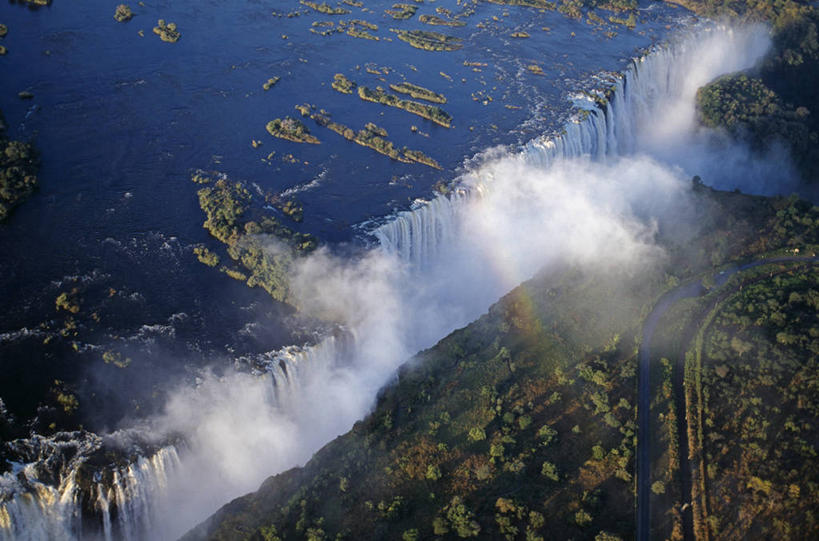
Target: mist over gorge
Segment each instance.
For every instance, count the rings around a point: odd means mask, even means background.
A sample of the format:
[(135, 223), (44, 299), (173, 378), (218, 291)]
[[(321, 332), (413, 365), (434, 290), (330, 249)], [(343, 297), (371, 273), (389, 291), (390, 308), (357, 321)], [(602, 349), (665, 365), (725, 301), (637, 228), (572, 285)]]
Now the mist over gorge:
[[(389, 216), (366, 232), (375, 242), (350, 258), (325, 247), (295, 261), (289, 278), (293, 303), (304, 316), (322, 321), (332, 330), (315, 337), (314, 343), (293, 345), (238, 360), (234, 369), (196, 372), (193, 386), (188, 380), (171, 391), (161, 414), (123, 423), (104, 438), (128, 442), (133, 434), (152, 443), (154, 454), (131, 464), (121, 463), (111, 479), (93, 479), (85, 485), (95, 487), (94, 501), (71, 480), (55, 488), (39, 483), (36, 498), (8, 472), (0, 479), (0, 539), (84, 538), (176, 539), (232, 499), (257, 489), (264, 478), (304, 464), (313, 454), (370, 412), (380, 388), (396, 378), (396, 370), (414, 355), (480, 317), (502, 296), (534, 275), (554, 267), (619, 270), (631, 275), (666, 264), (669, 256), (657, 240), (662, 228), (686, 230), (697, 213), (691, 179), (695, 174), (715, 188), (767, 195), (790, 192), (800, 184), (785, 149), (764, 155), (698, 124), (695, 103), (696, 90), (721, 75), (752, 68), (771, 46), (768, 27), (695, 23), (633, 60), (621, 75), (607, 75), (599, 90), (571, 96), (577, 108), (561, 134), (536, 137), (517, 150), (494, 149), (449, 183), (449, 191)], [(87, 529), (89, 507), (103, 518)], [(62, 468), (67, 480), (82, 461)], [(277, 241), (271, 238), (267, 250), (278, 250)]]
[[(356, 262), (340, 261), (320, 252), (306, 260), (294, 280), (299, 306), (308, 313), (331, 314), (352, 337), (351, 351), (337, 353), (341, 340), (331, 337), (299, 354), (296, 371), (274, 373), (279, 379), (293, 378), (283, 412), (268, 375), (257, 379), (239, 375), (205, 385), (204, 395), (179, 393), (170, 406), (171, 412), (181, 407), (185, 414), (178, 416), (195, 426), (194, 469), (181, 476), (188, 479), (197, 471), (219, 471), (218, 480), (247, 480), (231, 491), (237, 495), (253, 488), (265, 471), (280, 471), (304, 461), (327, 440), (347, 429), (368, 410), (377, 391), (411, 355), (481, 315), (498, 297), (549, 264), (566, 263), (584, 266), (651, 266), (664, 255), (654, 243), (656, 217), (684, 211), (691, 177), (676, 165), (658, 161), (639, 143), (643, 125), (674, 124), (666, 135), (674, 145), (694, 128), (693, 91), (719, 74), (749, 67), (763, 54), (768, 44), (764, 27), (738, 31), (719, 29), (709, 31), (699, 47), (689, 41), (680, 61), (684, 71), (674, 72), (678, 58), (661, 50), (638, 64), (634, 72), (646, 89), (646, 95), (626, 95), (612, 103), (613, 132), (632, 130), (637, 140), (606, 139), (606, 148), (588, 149), (580, 147), (556, 156), (550, 142), (534, 143), (525, 151), (493, 160), (468, 174), (463, 184), (470, 196), (424, 206), (445, 205), (444, 214), (425, 217), (435, 225), (411, 223), (409, 237), (385, 240), (387, 233), (416, 218), (405, 214), (375, 232), (382, 245)], [(704, 60), (714, 71), (701, 70), (681, 95), (661, 94), (664, 77), (687, 77), (688, 58)], [(702, 59), (702, 50), (719, 51), (745, 51), (731, 61)], [(413, 250), (427, 249), (414, 260), (396, 256), (402, 249), (401, 242), (411, 242)], [(221, 401), (212, 393), (224, 393), (226, 387), (244, 399)], [(225, 485), (212, 487), (219, 496), (229, 492)], [(194, 409), (187, 411), (185, 396), (193, 396)], [(229, 451), (213, 446), (213, 442), (227, 442)], [(664, 118), (665, 105), (672, 107), (671, 119)], [(626, 109), (621, 121), (619, 103), (637, 110)], [(753, 183), (766, 178), (743, 176)], [(649, 65), (660, 73), (642, 72)], [(621, 147), (636, 152), (619, 155)], [(197, 485), (191, 494), (204, 493)], [(271, 461), (260, 464), (260, 455)], [(192, 501), (190, 492), (181, 501)]]

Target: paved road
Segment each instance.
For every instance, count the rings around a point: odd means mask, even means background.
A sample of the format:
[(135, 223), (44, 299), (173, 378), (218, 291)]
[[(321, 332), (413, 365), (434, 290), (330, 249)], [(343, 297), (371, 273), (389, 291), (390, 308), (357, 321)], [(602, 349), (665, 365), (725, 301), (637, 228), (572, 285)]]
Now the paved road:
[[(636, 461), (638, 489), (637, 500), (637, 541), (648, 541), (650, 537), (650, 477), (649, 414), (651, 396), (649, 379), (651, 358), (650, 345), (660, 317), (672, 306), (682, 299), (701, 296), (707, 291), (700, 280), (684, 284), (666, 293), (659, 299), (654, 308), (644, 322), (639, 357), (638, 408), (638, 444)], [(737, 273), (762, 265), (787, 262), (819, 262), (819, 257), (784, 256), (779, 258), (764, 259), (727, 269), (714, 276), (715, 288), (724, 285), (730, 277)], [(682, 393), (683, 389), (675, 389), (675, 393)], [(684, 423), (684, 417), (677, 422)]]

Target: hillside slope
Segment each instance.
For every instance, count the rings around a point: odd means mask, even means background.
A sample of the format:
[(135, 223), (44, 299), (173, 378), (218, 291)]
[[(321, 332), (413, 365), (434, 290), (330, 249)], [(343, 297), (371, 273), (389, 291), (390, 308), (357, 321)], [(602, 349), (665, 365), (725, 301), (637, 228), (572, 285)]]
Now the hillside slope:
[(694, 181), (692, 212), (683, 223), (660, 223), (660, 241), (668, 256), (657, 261), (636, 261), (626, 266), (602, 262), (595, 268), (562, 267), (545, 272), (511, 292), (475, 323), (455, 332), (402, 367), (395, 382), (382, 391), (373, 412), (350, 431), (324, 447), (306, 465), (267, 479), (257, 492), (232, 501), (184, 539), (423, 539), (437, 536), (497, 539), (598, 539), (631, 538), (634, 533), (634, 457), (636, 438), (636, 367), (642, 321), (663, 291), (705, 270), (742, 258), (751, 259), (774, 250), (817, 243), (816, 226), (806, 220), (792, 220), (795, 214), (815, 216), (817, 210), (799, 199), (771, 199), (713, 191)]

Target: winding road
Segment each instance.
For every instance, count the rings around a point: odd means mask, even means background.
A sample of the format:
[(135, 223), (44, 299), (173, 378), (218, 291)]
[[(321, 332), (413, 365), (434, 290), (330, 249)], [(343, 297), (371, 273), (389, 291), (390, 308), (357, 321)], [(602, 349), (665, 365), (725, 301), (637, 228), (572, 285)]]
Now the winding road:
[[(643, 324), (641, 345), (639, 354), (638, 414), (637, 483), (637, 541), (647, 541), (651, 538), (650, 531), (650, 464), (649, 427), (651, 394), (650, 383), (650, 369), (651, 355), (650, 346), (660, 317), (677, 302), (683, 299), (702, 296), (708, 291), (700, 279), (679, 286), (663, 295), (657, 302)], [(714, 284), (711, 291), (724, 285), (730, 277), (740, 272), (762, 265), (790, 262), (819, 262), (819, 257), (797, 255), (758, 260), (724, 270), (714, 276)], [(675, 388), (675, 395), (682, 396), (683, 388)], [(682, 378), (675, 378), (675, 387), (682, 384)], [(683, 415), (678, 421), (682, 427), (686, 419)], [(681, 456), (681, 460), (687, 459)]]

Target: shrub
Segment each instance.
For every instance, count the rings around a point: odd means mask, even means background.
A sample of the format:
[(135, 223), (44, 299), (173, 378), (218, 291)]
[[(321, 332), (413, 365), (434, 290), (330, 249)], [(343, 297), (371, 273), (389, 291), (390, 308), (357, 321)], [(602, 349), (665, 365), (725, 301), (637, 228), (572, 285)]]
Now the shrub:
[(584, 510), (580, 508), (575, 514), (574, 518), (576, 523), (580, 526), (586, 526), (593, 520), (590, 514)]
[(651, 489), (653, 493), (658, 495), (663, 494), (664, 494), (666, 490), (665, 487), (664, 483), (661, 481), (656, 481), (651, 485)]
[(541, 473), (544, 477), (553, 481), (559, 481), (558, 471), (555, 465), (551, 462), (545, 461), (542, 466)]

